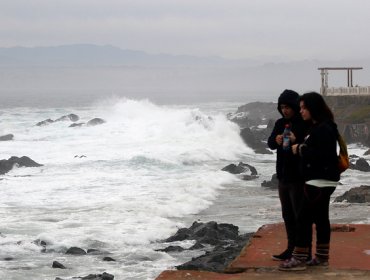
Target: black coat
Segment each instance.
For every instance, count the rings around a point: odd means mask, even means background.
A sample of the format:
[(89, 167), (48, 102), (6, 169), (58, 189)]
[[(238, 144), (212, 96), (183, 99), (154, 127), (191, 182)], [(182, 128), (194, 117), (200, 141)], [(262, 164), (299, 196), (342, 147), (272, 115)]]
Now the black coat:
[(340, 173), (338, 167), (337, 142), (338, 132), (336, 124), (331, 121), (326, 121), (319, 124), (314, 124), (312, 127), (303, 144), (299, 145), (299, 152), (301, 159), (301, 171), (305, 181), (316, 179), (324, 179), (334, 181), (339, 181), (340, 177)]
[(282, 134), (284, 130), (286, 124), (290, 124), (291, 131), (293, 132), (296, 137), (296, 143), (302, 143), (306, 134), (307, 130), (307, 124), (303, 121), (299, 113), (296, 116), (289, 120), (284, 118), (277, 120), (270, 136), (268, 139), (268, 147), (273, 150), (277, 150), (276, 170), (277, 176), (279, 180), (287, 183), (292, 182), (298, 182), (303, 181), (299, 166), (300, 161), (299, 156), (293, 154), (291, 150), (287, 151), (283, 151), (282, 146), (276, 143), (276, 136)]

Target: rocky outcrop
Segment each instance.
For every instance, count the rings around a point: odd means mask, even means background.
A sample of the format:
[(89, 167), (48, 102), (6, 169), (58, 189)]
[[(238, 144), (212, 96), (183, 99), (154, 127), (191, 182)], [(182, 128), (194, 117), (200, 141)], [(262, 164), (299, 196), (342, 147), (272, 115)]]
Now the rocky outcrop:
[(230, 172), (228, 173), (235, 174), (239, 174), (241, 175), (241, 179), (246, 180), (252, 180), (257, 178), (258, 177), (257, 174), (258, 174), (256, 168), (248, 164), (242, 163), (244, 162), (239, 162), (239, 165), (231, 164), (221, 169), (223, 171)]
[(356, 164), (350, 163), (350, 168), (353, 169), (365, 172), (370, 172), (370, 166), (366, 159), (362, 158), (360, 158), (354, 163)]
[(279, 182), (277, 176), (276, 172), (274, 175), (273, 173), (271, 180), (269, 181), (264, 180), (261, 184), (262, 188), (263, 187), (274, 189), (277, 189), (278, 187)]
[(0, 160), (0, 175), (4, 174), (8, 172), (12, 169), (13, 169), (14, 165), (16, 165), (20, 167), (39, 167), (43, 165), (36, 162), (29, 158), (29, 157), (25, 156), (19, 157), (13, 156), (8, 159), (8, 160), (2, 159), (4, 160)]
[(273, 120), (279, 119), (280, 115), (277, 110), (277, 103), (269, 102), (252, 102), (239, 107), (235, 113), (228, 114), (228, 118), (232, 121), (236, 123), (242, 128), (249, 128), (254, 126), (265, 125), (272, 119)]
[[(73, 279), (80, 280), (113, 280), (115, 276), (108, 273), (104, 272), (103, 274), (90, 274), (86, 276), (82, 277), (73, 277)], [(57, 277), (56, 277), (55, 280), (68, 280), (63, 278)], [(70, 279), (69, 277), (68, 279)]]
[(70, 115), (65, 115), (55, 120), (50, 119), (50, 118), (43, 121), (37, 123), (36, 126), (43, 126), (48, 125), (55, 122), (65, 121), (69, 121), (76, 122), (79, 120), (79, 116), (75, 114), (68, 114)]
[(8, 141), (13, 140), (14, 136), (13, 134), (5, 134), (7, 135), (0, 136), (0, 141)]
[(343, 195), (339, 196), (335, 199), (335, 202), (339, 202), (346, 201), (350, 203), (369, 203), (370, 201), (370, 186), (366, 185), (364, 185), (359, 187), (353, 188), (348, 191), (346, 191)]
[(243, 128), (240, 133), (241, 137), (246, 144), (248, 146), (253, 149), (256, 153), (267, 154), (272, 154), (272, 152), (271, 151), (267, 149), (267, 144), (262, 142), (263, 140), (256, 137), (257, 134), (253, 133), (251, 129), (249, 128)]
[(177, 269), (181, 270), (185, 270), (189, 269), (194, 270), (202, 270), (220, 272), (224, 270), (227, 266), (240, 252), (252, 235), (250, 234), (238, 235), (238, 227), (230, 224), (218, 224), (213, 221), (206, 223), (202, 223), (194, 222), (190, 228), (185, 228), (179, 229), (175, 235), (164, 241), (167, 242), (188, 240), (196, 240), (196, 244), (188, 250), (192, 250), (198, 248), (204, 248), (204, 245), (213, 245), (214, 247), (212, 250), (208, 251), (203, 255), (192, 260), (184, 264), (177, 266)]
[(106, 122), (106, 121), (100, 118), (93, 118), (95, 119), (90, 119), (92, 120), (88, 121), (86, 125), (89, 126), (94, 126), (102, 124)]

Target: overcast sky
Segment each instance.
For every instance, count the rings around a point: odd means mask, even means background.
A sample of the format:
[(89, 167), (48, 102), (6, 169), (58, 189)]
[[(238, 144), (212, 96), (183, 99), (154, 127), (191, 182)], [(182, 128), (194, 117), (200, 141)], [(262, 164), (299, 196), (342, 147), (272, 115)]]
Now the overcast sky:
[(151, 53), (185, 54), (204, 56), (214, 55), (229, 58), (250, 58), (269, 57), (277, 60), (286, 59), (298, 60), (305, 59), (326, 59), (369, 58), (370, 42), (370, 0), (131, 0), (0, 0), (0, 47), (25, 46), (51, 46), (80, 43), (89, 43), (101, 45), (109, 44), (124, 49), (142, 50)]

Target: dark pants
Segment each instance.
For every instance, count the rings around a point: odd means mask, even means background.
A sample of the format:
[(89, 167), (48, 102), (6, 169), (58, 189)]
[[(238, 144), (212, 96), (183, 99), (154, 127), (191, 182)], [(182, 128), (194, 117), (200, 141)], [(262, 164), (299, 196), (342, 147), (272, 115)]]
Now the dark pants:
[(334, 191), (336, 187), (329, 187), (319, 188), (314, 186), (306, 185), (304, 187), (304, 197), (302, 207), (299, 212), (297, 222), (297, 230), (296, 247), (307, 248), (311, 246), (312, 234), (312, 225), (316, 224), (316, 232), (317, 244), (329, 244), (331, 232), (330, 228), (329, 211), (330, 196)]
[(295, 245), (296, 237), (296, 230), (297, 226), (296, 221), (302, 204), (303, 194), (303, 189), (304, 183), (299, 182), (289, 183), (279, 181), (279, 185), (278, 188), (282, 211), (282, 215), (285, 225), (287, 235), (288, 243), (288, 249), (293, 251)]

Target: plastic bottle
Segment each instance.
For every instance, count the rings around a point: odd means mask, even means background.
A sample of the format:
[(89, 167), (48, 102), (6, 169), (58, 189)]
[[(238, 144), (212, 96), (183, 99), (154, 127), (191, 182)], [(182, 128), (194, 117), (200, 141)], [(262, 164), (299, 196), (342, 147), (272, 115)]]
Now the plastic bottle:
[(283, 145), (282, 143), (283, 150), (290, 150), (290, 140), (289, 135), (291, 131), (290, 126), (289, 124), (286, 124), (285, 127), (283, 134)]

